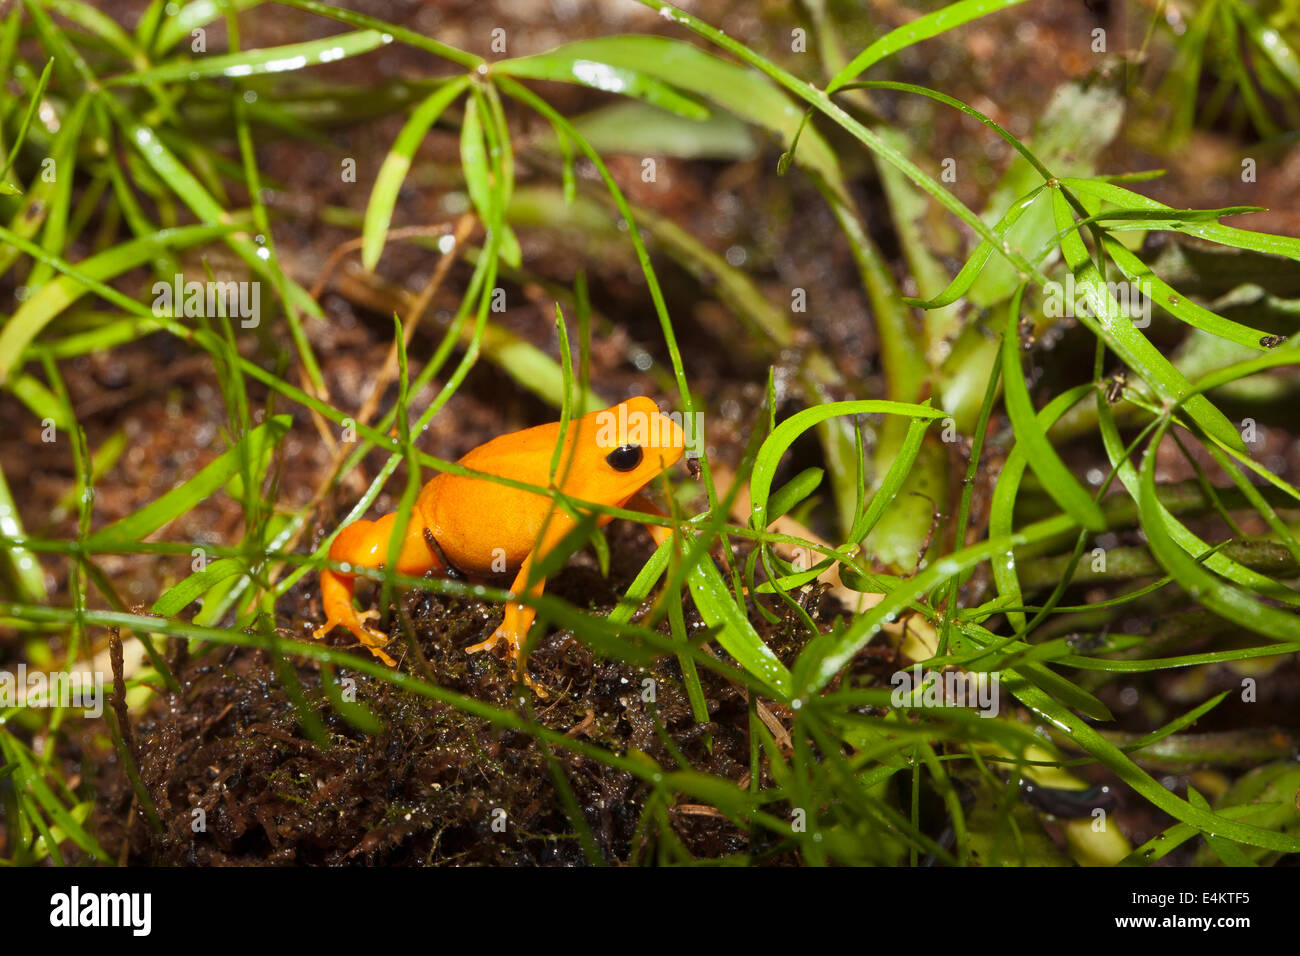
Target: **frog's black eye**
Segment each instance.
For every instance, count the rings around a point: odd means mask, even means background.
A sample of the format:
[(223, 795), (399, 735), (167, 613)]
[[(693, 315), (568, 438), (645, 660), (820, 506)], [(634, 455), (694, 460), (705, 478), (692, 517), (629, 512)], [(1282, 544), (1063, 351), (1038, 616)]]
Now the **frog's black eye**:
[(612, 468), (620, 472), (629, 472), (637, 468), (643, 460), (643, 450), (640, 445), (628, 444), (619, 447), (606, 456), (606, 460)]

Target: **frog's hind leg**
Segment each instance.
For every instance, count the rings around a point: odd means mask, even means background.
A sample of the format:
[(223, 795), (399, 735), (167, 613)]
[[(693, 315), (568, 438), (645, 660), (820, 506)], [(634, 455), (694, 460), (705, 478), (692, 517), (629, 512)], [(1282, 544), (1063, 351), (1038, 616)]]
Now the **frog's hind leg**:
[[(335, 626), (344, 626), (377, 658), (390, 666), (396, 663), (383, 649), (389, 642), (389, 635), (365, 623), (379, 616), (373, 608), (359, 613), (354, 606), (355, 575), (342, 570), (324, 569), (320, 575), (322, 601), (326, 617), (326, 623), (313, 631), (313, 638), (320, 640)], [(379, 569), (384, 566), (396, 516), (390, 514), (373, 521), (361, 520), (348, 525), (341, 530), (331, 545), (328, 559), (354, 567)], [(442, 565), (425, 540), (425, 525), (416, 508), (409, 521), (397, 563), (398, 574), (419, 575), (431, 570), (440, 570)]]

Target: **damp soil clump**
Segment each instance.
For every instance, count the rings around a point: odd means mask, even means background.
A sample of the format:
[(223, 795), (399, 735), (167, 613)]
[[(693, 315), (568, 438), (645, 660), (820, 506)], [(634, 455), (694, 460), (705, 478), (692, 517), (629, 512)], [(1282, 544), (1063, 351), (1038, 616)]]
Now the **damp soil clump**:
[[(683, 848), (698, 859), (745, 854), (757, 862), (791, 863), (769, 834), (736, 826), (714, 808), (682, 802), (646, 807), (655, 790), (649, 782), (600, 760), (540, 740), (526, 729), (508, 728), (365, 673), (338, 667), (333, 678), (349, 701), (365, 706), (378, 727), (350, 723), (330, 701), (320, 664), (227, 644), (190, 659), (174, 642), (172, 663), (182, 694), (162, 693), (133, 722), (134, 756), (160, 822), (152, 827), (119, 761), (102, 764), (96, 828), (110, 854), (129, 863), (154, 865), (584, 865), (592, 851), (611, 864), (653, 861), (661, 848), (644, 838), (643, 813), (666, 813)], [(551, 630), (531, 653), (530, 672), (549, 696), (519, 695), (510, 660), (462, 650), (497, 625), (501, 609), (475, 599), (412, 591), (404, 596), (389, 628), (397, 636), (408, 621), (416, 643), (399, 635), (390, 647), (401, 669), (444, 689), (528, 719), (569, 739), (624, 756), (649, 758), (667, 773), (682, 767), (743, 783), (749, 776), (749, 705), (745, 689), (701, 668), (709, 720), (696, 723), (675, 656), (659, 655), (646, 668), (601, 657), (566, 631)], [(607, 614), (628, 582), (607, 581), (580, 556), (547, 590)], [(764, 637), (788, 662), (800, 645), (797, 628), (783, 621), (765, 625)], [(639, 528), (611, 534), (616, 544), (638, 544)], [(592, 839), (586, 850), (571, 814), (575, 807)], [(687, 632), (705, 629), (687, 600)], [(631, 559), (614, 563), (614, 576), (636, 570)], [(330, 642), (347, 648), (347, 635)]]

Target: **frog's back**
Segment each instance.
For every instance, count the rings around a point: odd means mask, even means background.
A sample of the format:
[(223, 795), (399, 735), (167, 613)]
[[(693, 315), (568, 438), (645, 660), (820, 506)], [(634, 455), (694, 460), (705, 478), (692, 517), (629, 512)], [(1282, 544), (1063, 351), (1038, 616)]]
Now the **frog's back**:
[[(471, 469), (543, 486), (549, 483), (550, 465), (554, 448), (559, 435), (559, 423), (548, 423), (499, 436), (475, 448), (458, 460), (459, 464)], [(566, 444), (571, 447), (578, 423), (570, 423), (570, 434), (566, 436)]]
[[(617, 507), (623, 506), (646, 482), (680, 458), (685, 447), (682, 429), (660, 414), (650, 398), (640, 397), (571, 420), (564, 434), (564, 449), (558, 457), (553, 454), (560, 434), (560, 423), (548, 423), (497, 437), (470, 451), (457, 462), (472, 470), (542, 488), (550, 487), (554, 460), (556, 484), (572, 498)], [(448, 560), (465, 573), (481, 577), (517, 568), (537, 545), (544, 528), (549, 543), (554, 543), (573, 527), (573, 519), (553, 504), (550, 496), (513, 487), (486, 479), (441, 473), (424, 487), (418, 504), (425, 522)], [(612, 452), (632, 451), (630, 461), (610, 460)], [(601, 514), (597, 523), (608, 523), (610, 516)]]
[[(457, 569), (479, 578), (517, 569), (533, 548), (552, 508), (549, 497), (484, 479), (441, 473), (430, 481), (420, 499), (427, 524), (448, 559)], [(457, 461), (465, 468), (545, 488), (549, 483), (552, 454), (560, 430), (557, 422), (499, 436), (475, 448)], [(555, 531), (570, 526), (570, 520), (560, 511), (551, 516)], [(571, 447), (573, 438), (568, 436), (565, 443)]]

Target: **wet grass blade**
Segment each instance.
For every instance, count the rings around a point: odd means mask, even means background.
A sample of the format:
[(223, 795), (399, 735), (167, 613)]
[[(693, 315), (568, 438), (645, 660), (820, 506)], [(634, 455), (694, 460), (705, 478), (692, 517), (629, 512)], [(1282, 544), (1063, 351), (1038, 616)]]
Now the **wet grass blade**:
[(1087, 299), (1087, 309), (1078, 317), (1094, 334), (1101, 338), (1131, 368), (1137, 372), (1164, 398), (1172, 402), (1183, 402), (1188, 412), (1206, 432), (1214, 435), (1227, 445), (1245, 451), (1241, 436), (1225, 415), (1202, 395), (1194, 394), (1189, 382), (1173, 365), (1137, 328), (1111, 293), (1076, 230), (1072, 210), (1060, 189), (1052, 191), (1057, 228), (1063, 231), (1060, 246), (1066, 262), (1075, 274), (1076, 287)]
[[(1175, 219), (1162, 223), (1154, 216), (1153, 221), (1144, 224), (1145, 229), (1162, 228), (1181, 232), (1220, 244), (1246, 250), (1280, 256), (1300, 261), (1300, 239), (1291, 237), (1249, 231), (1214, 223), (1208, 223)], [(1094, 196), (1122, 208), (1145, 209), (1161, 213), (1174, 212), (1173, 208), (1112, 183), (1094, 179), (1062, 178), (1061, 185), (1069, 190)]]
[[(809, 128), (799, 134), (804, 114), (781, 90), (764, 77), (689, 44), (671, 38), (635, 35), (577, 42), (540, 55), (501, 63), (493, 68), (514, 76), (516, 68), (536, 69), (528, 65), (538, 58), (546, 62), (559, 51), (563, 51), (558, 61), (562, 68), (580, 56), (588, 58), (594, 76), (602, 65), (608, 70), (626, 69), (665, 85), (671, 91), (677, 89), (721, 106), (743, 120), (775, 133), (788, 149), (798, 135), (800, 143), (798, 162), (822, 175), (839, 196), (847, 196), (836, 155), (818, 131)], [(685, 116), (702, 121), (709, 114), (697, 101), (688, 99)], [(572, 77), (552, 76), (570, 82), (579, 82)]]
[[(146, 124), (116, 97), (106, 94), (99, 99), (107, 105), (110, 114), (148, 165), (176, 196), (205, 224), (222, 225), (231, 223), (231, 216), (166, 144), (155, 130)], [(265, 260), (265, 250), (244, 233), (232, 232), (224, 238), (227, 243), (254, 272), (277, 282), (276, 270)], [(284, 281), (293, 306), (317, 318), (323, 315), (318, 305), (300, 285), (285, 277)], [(309, 366), (316, 364), (310, 360), (305, 360)]]
[(4, 165), (0, 169), (0, 194), (14, 195), (22, 191), (18, 187), (8, 183), (5, 178), (11, 169), (23, 145), (33, 118), (47, 86), (54, 63), (52, 56), (46, 63), (32, 96), (26, 113), (20, 124), (13, 144), (10, 148)]
[[(13, 573), (17, 592), (27, 600), (39, 603), (48, 600), (42, 567), (34, 553), (16, 545), (5, 545), (4, 556)], [(11, 539), (25, 537), (18, 508), (2, 470), (0, 470), (0, 534)]]
[(747, 616), (737, 606), (736, 601), (710, 557), (706, 553), (687, 573), (687, 581), (698, 611), (707, 625), (716, 629), (716, 641), (748, 671), (768, 686), (776, 700), (787, 701), (792, 693), (792, 684), (789, 672), (762, 640)]
[(374, 30), (362, 30), (323, 39), (276, 47), (219, 55), (205, 56), (192, 60), (181, 60), (109, 79), (108, 85), (133, 86), (172, 82), (189, 82), (208, 77), (244, 78), (258, 75), (287, 72), (329, 63), (375, 50), (392, 42), (392, 35)]
[(1015, 431), (1017, 442), (1025, 444), (1028, 462), (1053, 500), (1081, 526), (1094, 532), (1106, 528), (1106, 521), (1098, 505), (1064, 464), (1039, 423), (1027, 389), (1020, 357), (1019, 317), (1024, 288), (1023, 284), (1012, 299), (1003, 336), (1002, 363), (1004, 371), (1004, 400)]
[(291, 423), (290, 415), (280, 415), (251, 431), (235, 446), (229, 449), (187, 481), (130, 515), (92, 534), (84, 544), (90, 552), (110, 552), (124, 545), (138, 541), (191, 510), (241, 472), (245, 461), (258, 462), (258, 473), (264, 473), (265, 463), (274, 447), (287, 432)]
[(193, 31), (206, 26), (220, 17), (228, 10), (238, 13), (261, 5), (267, 0), (191, 0), (176, 12), (161, 20), (152, 41), (148, 44), (155, 57), (160, 57), (181, 41), (192, 37)]
[(916, 19), (880, 37), (850, 61), (826, 86), (828, 95), (843, 87), (874, 64), (912, 45), (947, 32), (967, 22), (1018, 4), (1025, 0), (960, 0)]
[(378, 174), (366, 209), (362, 233), (362, 264), (369, 270), (374, 270), (381, 255), (399, 191), (412, 163), (416, 152), (425, 135), (445, 110), (464, 90), (469, 82), (467, 77), (460, 77), (437, 89), (415, 108), (386, 156)]
[(1167, 423), (1157, 430), (1144, 456), (1140, 473), (1140, 491), (1138, 501), (1142, 522), (1152, 552), (1172, 577), (1200, 603), (1221, 617), (1254, 631), (1280, 641), (1300, 641), (1300, 614), (1267, 605), (1220, 580), (1195, 561), (1169, 534), (1156, 499), (1154, 476), (1156, 453), (1160, 441), (1168, 427)]
[[(28, 345), (51, 320), (88, 291), (86, 284), (71, 276), (62, 276), (45, 285), (33, 296), (22, 304), (0, 333), (0, 383), (4, 383), (21, 362)], [(77, 264), (77, 272), (96, 280), (111, 279), (150, 261), (162, 248), (183, 248), (226, 235), (231, 230), (225, 226), (188, 226), (159, 232), (149, 237), (120, 244)], [(8, 230), (0, 229), (0, 236), (7, 237)]]
[(1217, 336), (1251, 348), (1265, 349), (1269, 334), (1225, 318), (1191, 301), (1168, 285), (1139, 258), (1118, 241), (1108, 236), (1102, 241), (1110, 259), (1130, 281), (1151, 287), (1153, 301), (1182, 322)]
[(515, 77), (573, 83), (644, 100), (677, 115), (702, 120), (709, 116), (709, 110), (698, 102), (683, 95), (643, 69), (652, 65), (622, 37), (576, 41), (534, 56), (504, 61), (494, 66), (494, 71)]

